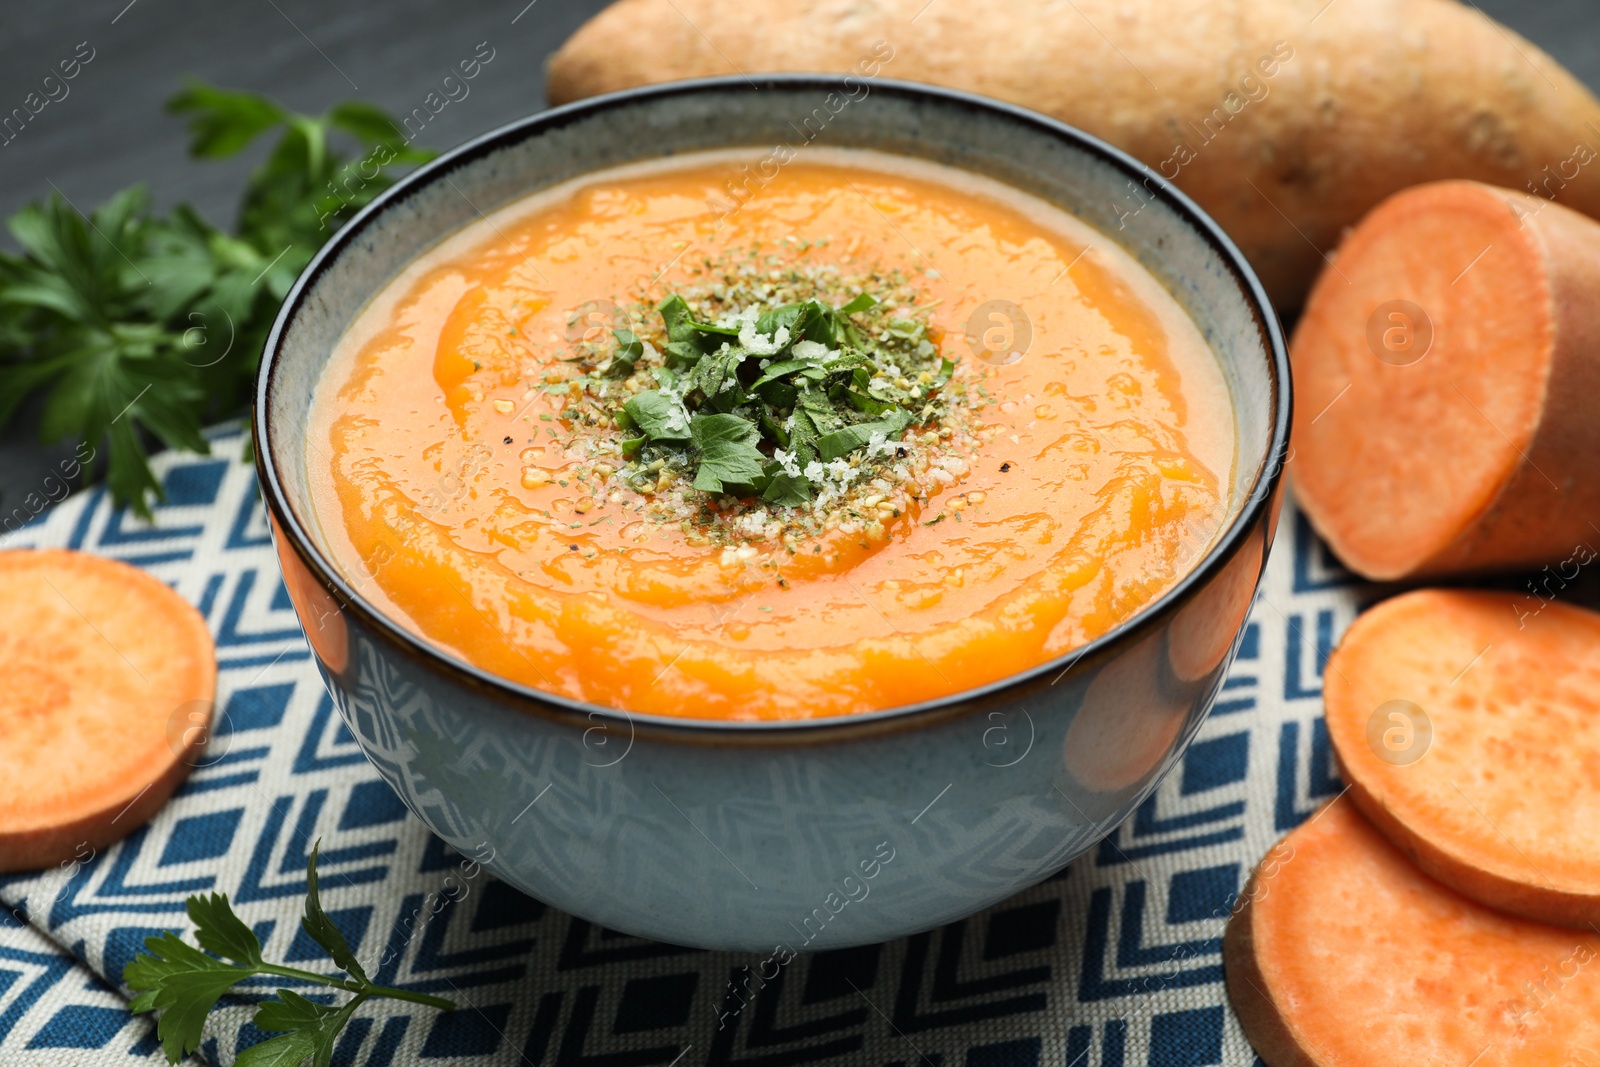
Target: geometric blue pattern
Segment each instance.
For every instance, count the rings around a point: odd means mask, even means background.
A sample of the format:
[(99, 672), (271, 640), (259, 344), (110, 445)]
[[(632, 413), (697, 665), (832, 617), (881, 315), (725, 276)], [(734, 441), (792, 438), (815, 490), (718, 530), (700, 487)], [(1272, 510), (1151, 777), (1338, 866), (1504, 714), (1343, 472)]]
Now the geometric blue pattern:
[(1249, 731), (1241, 731), (1223, 736), (1195, 742), (1185, 753), (1180, 781), (1180, 793), (1185, 796), (1216, 789), (1235, 782), (1243, 781), (1248, 774)]
[(229, 850), (243, 814), (243, 809), (236, 808), (228, 810), (183, 818), (176, 823), (166, 841), (158, 866), (164, 867), (224, 856)]
[(179, 507), (197, 505), (208, 505), (215, 502), (228, 466), (227, 459), (197, 461), (172, 467), (167, 473), (162, 482), (166, 499), (158, 507)]
[[(319, 681), (280, 577), (238, 425), (213, 430), (213, 456), (159, 456), (156, 469), (169, 496), (151, 525), (111, 505), (100, 487), (70, 498), (4, 540), (5, 545), (70, 545), (145, 567), (199, 607), (218, 643), (219, 703), (211, 761), (194, 772), (154, 821), (98, 854), (47, 871), (0, 877), (0, 1064), (161, 1064), (148, 1017), (128, 1017), (118, 985), (123, 968), (153, 932), (188, 929), (183, 898), (196, 891), (226, 891), (272, 957), (321, 968), (323, 956), (299, 927), (306, 853), (320, 837), (323, 899), (331, 917), (375, 979), (456, 998), (464, 1009), (446, 1015), (387, 1001), (362, 1006), (335, 1048), (339, 1067), (427, 1064), (843, 1064), (959, 1067), (1196, 1067), (1257, 1062), (1224, 1001), (1219, 935), (1250, 868), (1279, 836), (1341, 790), (1321, 714), (1321, 676), (1329, 652), (1370, 591), (1341, 569), (1288, 503), (1263, 589), (1210, 719), (1156, 792), (1100, 845), (1063, 873), (973, 918), (893, 943), (799, 957), (753, 994), (736, 995), (761, 959), (694, 951), (616, 934), (550, 908), (496, 881), (425, 831), (368, 764)], [(251, 1004), (284, 980), (247, 987), (209, 1019), (201, 1058), (221, 1066), (265, 1036), (247, 1023)]]
[(88, 1005), (70, 1004), (59, 1009), (29, 1041), (26, 1047), (31, 1049), (50, 1048), (101, 1049), (130, 1022), (128, 1013), (121, 1008)]
[(1229, 863), (1212, 867), (1176, 872), (1170, 880), (1166, 921), (1169, 925), (1204, 921), (1228, 910), (1242, 885), (1240, 864)]
[(1152, 1067), (1197, 1067), (1222, 1063), (1223, 1009), (1219, 1006), (1156, 1015), (1151, 1024), (1149, 1063)]
[(425, 1059), (454, 1059), (492, 1054), (500, 1045), (511, 1010), (511, 1004), (484, 1006), (477, 1012), (454, 1012), (440, 1015), (434, 1020), (421, 1050), (421, 1057)]
[(339, 820), (338, 827), (342, 830), (355, 829), (386, 824), (404, 819), (409, 813), (404, 804), (387, 784), (381, 781), (361, 783), (352, 789)]

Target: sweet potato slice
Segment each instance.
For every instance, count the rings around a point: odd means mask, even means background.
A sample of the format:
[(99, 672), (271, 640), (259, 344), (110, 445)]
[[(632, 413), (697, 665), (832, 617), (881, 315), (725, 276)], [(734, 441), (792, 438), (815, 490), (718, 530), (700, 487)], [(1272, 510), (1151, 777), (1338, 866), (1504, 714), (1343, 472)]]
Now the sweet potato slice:
[(30, 869), (88, 855), (148, 821), (187, 774), (199, 745), (204, 745), (215, 695), (216, 669), (213, 642), (200, 614), (165, 584), (127, 564), (66, 550), (0, 551), (0, 828), (0, 872)]
[(1226, 987), (1246, 1036), (1269, 1067), (1532, 1067), (1600, 1063), (1600, 944), (1600, 934), (1549, 926), (1494, 912), (1429, 879), (1387, 842), (1347, 799), (1338, 799), (1281, 841), (1254, 874), (1224, 936)]
[[(1330, 737), (1353, 800), (1396, 845), (1428, 873), (1464, 894), (1493, 907), (1542, 921), (1585, 928), (1600, 926), (1600, 614), (1515, 593), (1424, 589), (1386, 601), (1359, 617), (1328, 661), (1323, 692)], [(1415, 711), (1389, 704), (1407, 700), (1424, 717), (1419, 729)]]
[(1552, 563), (1595, 534), (1589, 523), (1600, 511), (1600, 423), (1591, 410), (1600, 375), (1600, 224), (1554, 203), (1472, 182), (1440, 182), (1403, 191), (1378, 206), (1348, 237), (1312, 291), (1291, 347), (1296, 396), (1292, 477), (1296, 498), (1343, 562), (1367, 577), (1383, 580)]

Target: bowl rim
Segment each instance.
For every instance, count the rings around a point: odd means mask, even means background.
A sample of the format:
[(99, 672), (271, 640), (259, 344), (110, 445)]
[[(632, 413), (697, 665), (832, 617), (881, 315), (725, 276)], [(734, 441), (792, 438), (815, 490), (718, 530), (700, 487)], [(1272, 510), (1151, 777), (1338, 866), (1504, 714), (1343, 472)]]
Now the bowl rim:
[(339, 604), (400, 653), (446, 677), (535, 714), (591, 730), (611, 721), (688, 741), (727, 743), (742, 739), (877, 733), (887, 726), (923, 725), (978, 706), (1006, 689), (1056, 673), (1138, 641), (1177, 611), (1239, 552), (1258, 523), (1267, 522), (1283, 477), (1292, 415), (1290, 364), (1281, 325), (1264, 287), (1236, 244), (1200, 206), (1161, 174), (1124, 151), (1076, 127), (1027, 108), (966, 91), (898, 79), (872, 78), (872, 92), (983, 112), (1066, 142), (1121, 171), (1163, 202), (1211, 245), (1247, 299), (1268, 354), (1271, 431), (1266, 452), (1243, 505), (1201, 558), (1159, 597), (1094, 639), (1059, 656), (997, 680), (926, 701), (863, 712), (804, 719), (734, 720), (670, 716), (593, 704), (518, 683), (478, 667), (406, 628), (363, 598), (301, 525), (277, 475), (273, 429), (268, 415), (284, 338), (310, 291), (339, 256), (356, 244), (377, 216), (466, 163), (566, 124), (645, 101), (710, 93), (757, 92), (765, 89), (847, 91), (850, 75), (767, 73), (690, 79), (634, 87), (543, 110), (478, 135), (408, 173), (362, 208), (317, 251), (285, 296), (262, 349), (252, 409), (251, 436), (262, 497), (277, 538), (285, 537), (301, 562)]

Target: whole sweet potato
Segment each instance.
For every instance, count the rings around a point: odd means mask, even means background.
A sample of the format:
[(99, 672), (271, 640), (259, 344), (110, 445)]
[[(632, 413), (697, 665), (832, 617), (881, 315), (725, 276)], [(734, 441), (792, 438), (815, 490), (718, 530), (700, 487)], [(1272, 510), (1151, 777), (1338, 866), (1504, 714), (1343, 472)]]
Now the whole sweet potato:
[[(556, 103), (645, 83), (739, 72), (818, 71), (925, 81), (978, 92), (1047, 112), (1126, 149), (1190, 193), (1237, 240), (1282, 308), (1296, 308), (1342, 232), (1387, 195), (1413, 184), (1445, 178), (1469, 178), (1542, 195), (1594, 216), (1600, 212), (1600, 102), (1552, 59), (1472, 8), (1447, 0), (877, 0), (619, 0), (581, 28), (550, 61), (548, 97)], [(1140, 192), (1131, 190), (1125, 209), (1138, 210)]]

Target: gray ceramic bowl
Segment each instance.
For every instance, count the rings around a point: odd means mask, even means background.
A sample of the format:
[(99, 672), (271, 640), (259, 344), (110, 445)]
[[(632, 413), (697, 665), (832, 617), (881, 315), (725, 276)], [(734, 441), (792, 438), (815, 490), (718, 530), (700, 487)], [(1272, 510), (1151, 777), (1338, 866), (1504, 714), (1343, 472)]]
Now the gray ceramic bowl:
[[(1201, 725), (1232, 659), (1270, 542), (1290, 414), (1287, 361), (1278, 325), (1261, 287), (1235, 247), (1190, 200), (1125, 154), (1047, 117), (973, 96), (905, 83), (801, 75), (717, 79), (644, 88), (549, 111), (478, 138), (422, 168), (372, 203), (322, 249), (289, 294), (264, 350), (255, 409), (256, 457), (287, 585), (339, 711), (370, 759), (412, 811), (442, 839), (532, 896), (617, 931), (706, 948), (793, 952), (880, 942), (956, 920), (1043, 880), (1091, 847), (1150, 794)], [(796, 137), (797, 126), (832, 95), (849, 100), (817, 141), (901, 153), (977, 171), (1064, 207), (1124, 246), (1173, 292), (1218, 352), (1234, 397), (1240, 454), (1227, 529), (1190, 574), (1142, 613), (1076, 652), (997, 683), (936, 701), (844, 718), (780, 723), (708, 722), (629, 714), (553, 696), (494, 677), (420, 640), (361, 598), (316, 538), (303, 451), (311, 396), (337, 339), (366, 300), (422, 251), (486, 212), (531, 192), (598, 168), (689, 150), (749, 146), (753, 162)]]

